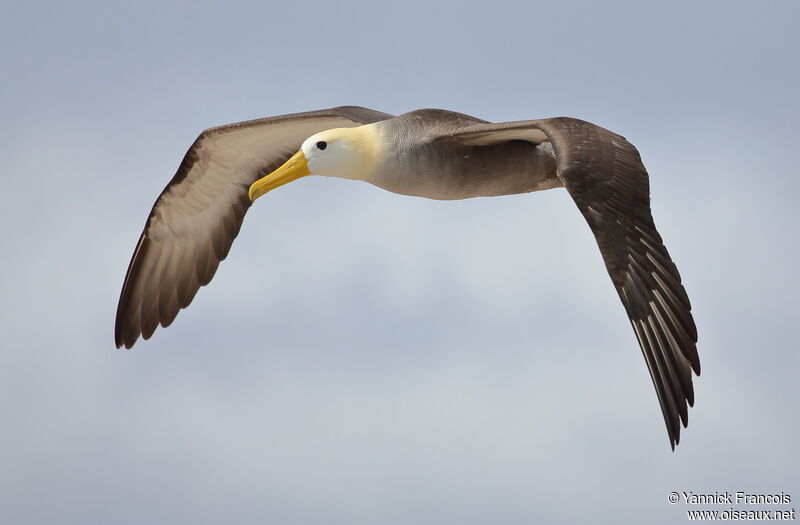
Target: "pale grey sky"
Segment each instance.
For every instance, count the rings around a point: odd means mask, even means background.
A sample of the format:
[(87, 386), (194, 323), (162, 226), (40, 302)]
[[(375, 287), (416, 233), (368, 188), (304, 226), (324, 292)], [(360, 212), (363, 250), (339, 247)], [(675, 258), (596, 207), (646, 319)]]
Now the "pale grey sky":
[[(798, 278), (798, 131), (797, 2), (706, 2), (667, 3), (617, 2), (278, 3), (263, 2), (16, 3), (4, 7), (0, 27), (0, 175), (3, 185), (4, 254), (0, 283), (0, 522), (19, 524), (176, 524), (247, 523), (364, 524), (683, 523), (688, 506), (666, 502), (669, 491), (785, 492), (798, 502)], [(585, 222), (564, 190), (458, 202), (436, 202), (390, 194), (362, 183), (311, 177), (259, 199), (215, 279), (173, 325), (130, 351), (113, 350), (113, 319), (125, 268), (150, 207), (199, 131), (212, 125), (342, 104), (359, 104), (395, 114), (426, 106), (446, 108), (497, 121), (566, 115), (582, 118), (621, 133), (638, 147), (651, 175), (654, 218), (680, 270), (695, 309), (703, 374), (694, 382), (697, 402), (676, 453), (671, 452), (656, 397), (638, 346)]]

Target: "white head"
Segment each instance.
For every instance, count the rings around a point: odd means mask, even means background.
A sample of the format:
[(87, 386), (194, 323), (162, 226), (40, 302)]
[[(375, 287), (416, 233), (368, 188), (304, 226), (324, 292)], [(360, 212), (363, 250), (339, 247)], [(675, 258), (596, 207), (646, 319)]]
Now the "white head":
[(374, 149), (359, 128), (340, 128), (320, 132), (308, 138), (302, 145), (301, 150), (307, 159), (308, 169), (311, 174), (361, 180), (373, 163), (373, 157)]
[(351, 128), (338, 128), (316, 133), (304, 141), (300, 150), (279, 168), (251, 185), (249, 194), (252, 201), (270, 190), (304, 176), (311, 174), (358, 180), (369, 180), (379, 155), (380, 142), (375, 128), (372, 124)]

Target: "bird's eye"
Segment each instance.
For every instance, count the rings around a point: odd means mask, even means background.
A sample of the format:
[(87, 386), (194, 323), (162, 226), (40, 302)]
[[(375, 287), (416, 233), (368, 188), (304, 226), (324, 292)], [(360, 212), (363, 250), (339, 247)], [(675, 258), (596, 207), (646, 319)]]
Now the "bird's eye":
[(327, 146), (327, 143), (324, 141), (320, 141), (316, 143), (316, 147), (320, 150), (325, 150)]

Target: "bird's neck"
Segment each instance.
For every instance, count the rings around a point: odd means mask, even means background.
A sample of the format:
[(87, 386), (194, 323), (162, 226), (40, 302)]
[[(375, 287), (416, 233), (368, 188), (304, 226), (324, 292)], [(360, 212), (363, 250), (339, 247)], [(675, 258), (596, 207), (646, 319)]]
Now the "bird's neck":
[(347, 143), (352, 158), (348, 171), (342, 173), (342, 178), (372, 182), (383, 157), (382, 140), (374, 123), (346, 129)]

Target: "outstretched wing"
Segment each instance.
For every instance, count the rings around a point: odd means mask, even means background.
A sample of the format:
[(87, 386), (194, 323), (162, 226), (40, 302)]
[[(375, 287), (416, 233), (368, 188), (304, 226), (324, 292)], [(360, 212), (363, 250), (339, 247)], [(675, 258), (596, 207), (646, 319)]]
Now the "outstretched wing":
[(697, 334), (690, 303), (679, 274), (654, 224), (650, 207), (649, 178), (637, 151), (624, 137), (587, 122), (568, 117), (540, 120), (466, 126), (442, 136), (441, 140), (470, 145), (486, 145), (512, 140), (524, 140), (537, 143), (549, 141), (555, 150), (557, 175), (572, 197), (594, 233), (607, 269), (630, 319), (643, 353), (655, 387), (673, 449), (680, 439), (680, 422), (685, 427), (688, 421), (687, 403), (692, 407), (694, 399), (691, 370), (700, 375), (700, 364), (696, 346)]
[(210, 282), (221, 260), (225, 258), (240, 228), (245, 214), (251, 203), (248, 197), (249, 186), (261, 176), (281, 165), (296, 151), (307, 137), (326, 129), (355, 126), (392, 118), (387, 114), (360, 107), (340, 107), (325, 110), (272, 117), (208, 129), (201, 133), (189, 149), (174, 176), (155, 202), (131, 259), (119, 301), (115, 327), (115, 339), (117, 347), (131, 348), (140, 335), (146, 340), (151, 336), (159, 323), (165, 327), (173, 321), (179, 310), (188, 306), (200, 287)]

